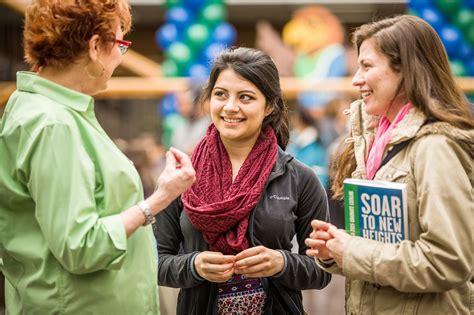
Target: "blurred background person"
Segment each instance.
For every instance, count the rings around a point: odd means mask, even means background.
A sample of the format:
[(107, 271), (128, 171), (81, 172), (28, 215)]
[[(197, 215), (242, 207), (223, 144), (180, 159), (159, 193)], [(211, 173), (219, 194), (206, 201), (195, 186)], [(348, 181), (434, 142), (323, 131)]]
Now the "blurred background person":
[(107, 88), (109, 79), (131, 43), (122, 39), (131, 26), (130, 6), (126, 0), (36, 0), (27, 8), (24, 31), (25, 58), (35, 72), (18, 72), (17, 77), (17, 89), (10, 97), (0, 124), (0, 219), (0, 248), (1, 268), (6, 280), (5, 291), (7, 314), (85, 314), (158, 314), (156, 244), (150, 226), (142, 227), (151, 223), (155, 215), (194, 182), (194, 171), (188, 156), (175, 149), (167, 153), (167, 165), (160, 179), (157, 191), (145, 200), (139, 176), (127, 157), (123, 155), (102, 129), (95, 117), (93, 95)]
[(291, 107), (289, 119), (291, 131), (290, 132), (290, 140), (288, 146), (287, 151), (297, 159), (313, 169), (313, 170), (323, 185), (324, 188), (327, 189), (328, 178), (327, 159), (327, 152), (320, 140), (319, 131), (317, 127), (317, 121), (310, 115), (309, 111), (296, 103)]

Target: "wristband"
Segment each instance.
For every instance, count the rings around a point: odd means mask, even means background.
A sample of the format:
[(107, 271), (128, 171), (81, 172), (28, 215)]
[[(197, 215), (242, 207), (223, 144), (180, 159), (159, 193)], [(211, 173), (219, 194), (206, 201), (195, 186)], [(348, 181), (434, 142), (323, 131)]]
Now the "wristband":
[(151, 208), (145, 200), (144, 200), (139, 203), (138, 204), (139, 209), (140, 209), (145, 217), (145, 223), (142, 225), (145, 226), (154, 223), (155, 223), (156, 219), (155, 218), (152, 214)]

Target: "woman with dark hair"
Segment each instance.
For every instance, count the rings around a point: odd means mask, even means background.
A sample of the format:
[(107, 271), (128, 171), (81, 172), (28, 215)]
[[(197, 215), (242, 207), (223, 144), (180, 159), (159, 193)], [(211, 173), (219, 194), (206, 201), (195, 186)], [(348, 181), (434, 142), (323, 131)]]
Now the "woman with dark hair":
[(6, 312), (10, 314), (159, 314), (156, 278), (156, 244), (150, 224), (156, 214), (164, 208), (194, 181), (194, 171), (188, 157), (175, 149), (167, 153), (167, 165), (159, 180), (159, 189), (145, 200), (139, 176), (129, 159), (124, 156), (102, 129), (95, 117), (93, 95), (106, 88), (109, 80), (131, 43), (122, 39), (131, 24), (130, 8), (127, 0), (34, 0), (26, 13), (24, 32), (25, 58), (35, 72), (18, 72), (17, 77), (17, 89), (10, 98), (0, 125), (0, 268), (5, 276)]
[[(284, 152), (289, 138), (287, 109), (281, 95), (278, 72), (271, 58), (259, 51), (247, 48), (223, 51), (214, 62), (207, 87), (203, 94), (203, 101), (209, 101), (212, 121), (205, 136), (191, 155), (197, 178), (196, 183), (157, 217), (155, 229), (159, 253), (159, 285), (181, 288), (177, 309), (178, 314), (303, 314), (301, 289), (322, 289), (330, 282), (329, 274), (322, 271), (311, 257), (306, 256), (304, 240), (311, 231), (311, 219), (328, 221), (327, 199), (324, 190), (313, 171)], [(296, 234), (300, 253), (292, 253), (291, 240)]]
[[(336, 163), (337, 173), (332, 187), (336, 196), (343, 197), (343, 180), (348, 177), (406, 183), (407, 194), (409, 238), (398, 244), (390, 244), (352, 236), (325, 222), (316, 220), (311, 223), (314, 229), (306, 244), (311, 247), (307, 254), (317, 257), (320, 265), (327, 271), (346, 275), (346, 313), (353, 314), (473, 314), (473, 223), (473, 185), (474, 121), (466, 98), (455, 84), (444, 48), (434, 29), (421, 19), (413, 16), (397, 16), (361, 26), (354, 34), (354, 41), (359, 57), (359, 68), (353, 79), (353, 85), (359, 87), (362, 99), (351, 104), (351, 143)], [(399, 152), (391, 155), (386, 159), (388, 152), (394, 150)]]

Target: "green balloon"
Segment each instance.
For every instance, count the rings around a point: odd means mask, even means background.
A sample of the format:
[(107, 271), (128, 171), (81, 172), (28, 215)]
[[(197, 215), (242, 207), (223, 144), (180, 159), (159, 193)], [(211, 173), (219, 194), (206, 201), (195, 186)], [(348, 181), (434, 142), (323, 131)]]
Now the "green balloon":
[(222, 0), (206, 0), (206, 3), (209, 4), (222, 4), (225, 2)]
[(176, 64), (173, 60), (169, 59), (167, 59), (162, 63), (161, 67), (162, 73), (167, 77), (175, 77), (179, 76), (179, 70)]
[(207, 41), (209, 37), (209, 30), (205, 24), (200, 23), (196, 23), (194, 24), (193, 24), (187, 29), (186, 34), (186, 41), (193, 50), (195, 50), (203, 47)]
[(201, 16), (200, 18), (202, 23), (213, 26), (218, 24), (224, 20), (226, 19), (226, 11), (223, 5), (219, 4), (209, 4), (204, 7), (201, 12)]
[(474, 23), (474, 13), (470, 10), (466, 8), (463, 8), (457, 12), (453, 20), (453, 23), (464, 33), (468, 31), (470, 26)]
[(463, 33), (468, 43), (472, 46), (474, 46), (474, 24), (471, 24), (467, 30)]
[(182, 0), (165, 0), (165, 4), (167, 8), (170, 8), (175, 6), (180, 5), (182, 4)]
[(175, 42), (169, 46), (166, 53), (167, 57), (175, 62), (179, 70), (182, 71), (190, 61), (191, 61), (192, 57), (191, 51), (188, 46), (180, 42)]
[(461, 61), (457, 60), (453, 60), (451, 61), (450, 62), (451, 70), (455, 76), (466, 76), (466, 69), (464, 65)]
[(436, 0), (437, 8), (438, 6), (439, 10), (443, 12), (449, 20), (453, 20), (453, 18), (457, 12), (461, 7), (461, 1), (463, 0)]

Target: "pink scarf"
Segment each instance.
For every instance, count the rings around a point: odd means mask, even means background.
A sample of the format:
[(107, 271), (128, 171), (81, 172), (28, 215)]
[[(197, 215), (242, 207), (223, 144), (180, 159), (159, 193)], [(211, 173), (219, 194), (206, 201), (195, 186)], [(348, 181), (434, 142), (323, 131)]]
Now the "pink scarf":
[(379, 122), (378, 128), (376, 133), (375, 138), (371, 145), (368, 156), (366, 162), (367, 175), (367, 179), (372, 180), (381, 164), (385, 149), (391, 138), (391, 131), (397, 126), (399, 122), (403, 120), (408, 113), (412, 106), (410, 102), (403, 106), (392, 123), (389, 120), (386, 116), (382, 116)]
[(277, 140), (272, 127), (266, 126), (262, 131), (254, 146), (241, 167), (233, 183), (232, 180), (232, 165), (215, 125), (211, 124), (204, 139), (198, 144), (192, 155), (192, 162), (196, 172), (196, 181), (191, 188), (182, 194), (184, 209), (192, 225), (203, 233), (204, 240), (209, 244), (210, 250), (219, 251), (225, 254), (236, 254), (250, 246), (246, 236), (250, 213), (256, 205), (260, 198), (272, 169), (276, 162), (278, 153)]

